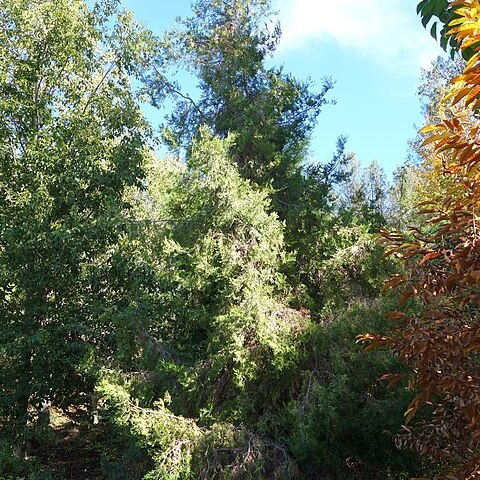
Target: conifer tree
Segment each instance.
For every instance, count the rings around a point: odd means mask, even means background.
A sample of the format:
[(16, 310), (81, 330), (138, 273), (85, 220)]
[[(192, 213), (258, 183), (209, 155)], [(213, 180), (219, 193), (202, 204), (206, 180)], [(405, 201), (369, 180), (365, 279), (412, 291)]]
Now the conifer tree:
[[(272, 205), (282, 219), (287, 218), (291, 209), (295, 208), (301, 194), (303, 163), (310, 134), (321, 109), (327, 102), (326, 96), (333, 84), (329, 79), (324, 80), (319, 93), (311, 93), (310, 82), (302, 82), (283, 72), (281, 68), (267, 68), (266, 62), (276, 49), (281, 33), (279, 24), (274, 22), (270, 0), (199, 0), (192, 7), (194, 16), (180, 20), (179, 27), (166, 34), (161, 42), (161, 58), (157, 63), (154, 73), (147, 81), (154, 102), (161, 102), (166, 96), (174, 98), (175, 108), (167, 123), (165, 137), (172, 146), (189, 148), (198, 136), (200, 125), (207, 125), (215, 135), (225, 139), (229, 134), (235, 134), (235, 141), (231, 146), (230, 153), (243, 177), (252, 180), (260, 186), (271, 188)], [(171, 73), (180, 67), (198, 78), (198, 95), (192, 92), (183, 92)]]

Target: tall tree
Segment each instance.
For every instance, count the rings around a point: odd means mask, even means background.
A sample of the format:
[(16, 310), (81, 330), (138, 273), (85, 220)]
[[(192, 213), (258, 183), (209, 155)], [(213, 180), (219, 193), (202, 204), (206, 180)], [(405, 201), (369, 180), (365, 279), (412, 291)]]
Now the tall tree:
[[(302, 82), (283, 72), (281, 68), (266, 68), (266, 59), (274, 52), (280, 37), (280, 26), (272, 21), (270, 0), (198, 0), (193, 6), (194, 17), (180, 20), (179, 28), (166, 34), (161, 43), (161, 59), (156, 66), (156, 72), (147, 81), (154, 101), (160, 101), (171, 94), (175, 103), (175, 110), (169, 119), (165, 137), (175, 146), (190, 147), (202, 124), (209, 126), (215, 135), (225, 138), (230, 134), (236, 135), (230, 154), (238, 166), (241, 174), (260, 185), (273, 188), (272, 197), (274, 209), (284, 218), (300, 197), (301, 167), (309, 137), (321, 108), (327, 102), (326, 95), (332, 84), (328, 79), (324, 81), (319, 93), (311, 93), (309, 82)], [(198, 78), (198, 95), (184, 93), (176, 82), (170, 78), (169, 72), (180, 67)]]
[[(187, 404), (201, 404), (207, 401), (219, 408), (226, 399), (237, 405), (243, 401), (245, 382), (261, 376), (261, 367), (268, 371), (271, 361), (279, 370), (293, 348), (292, 342), (297, 316), (282, 305), (282, 277), (280, 267), (284, 258), (284, 250), (282, 226), (275, 214), (269, 212), (269, 197), (249, 181), (241, 177), (236, 166), (227, 156), (232, 139), (212, 138), (208, 130), (202, 129), (200, 138), (193, 144), (187, 162), (156, 162), (150, 172), (150, 198), (139, 217), (154, 223), (147, 233), (149, 240), (142, 249), (145, 255), (156, 259), (158, 288), (156, 297), (161, 306), (149, 329), (149, 334), (169, 354), (166, 359), (178, 364), (189, 364), (190, 388), (198, 389), (179, 408), (183, 413)], [(238, 413), (248, 409), (244, 404)]]
[(456, 77), (462, 74), (465, 67), (465, 62), (460, 55), (456, 55), (453, 59), (450, 58), (438, 57), (433, 61), (429, 69), (422, 70), (421, 83), (418, 91), (421, 101), (422, 111), (427, 122), (434, 123), (448, 117), (448, 109), (443, 99), (447, 92), (451, 81)]
[(124, 231), (124, 189), (140, 183), (147, 129), (129, 84), (129, 74), (135, 72), (144, 59), (141, 54), (149, 36), (139, 31), (126, 15), (120, 15), (113, 29), (107, 28), (118, 2), (106, 2), (89, 11), (84, 0), (0, 0), (0, 364), (1, 414), (11, 435), (17, 438), (21, 456), (28, 427), (40, 402), (47, 397), (60, 405), (86, 386), (80, 367), (90, 350), (102, 343), (102, 337), (111, 327), (107, 324), (99, 327), (98, 320), (105, 312), (108, 287), (107, 275), (112, 261), (112, 247)]

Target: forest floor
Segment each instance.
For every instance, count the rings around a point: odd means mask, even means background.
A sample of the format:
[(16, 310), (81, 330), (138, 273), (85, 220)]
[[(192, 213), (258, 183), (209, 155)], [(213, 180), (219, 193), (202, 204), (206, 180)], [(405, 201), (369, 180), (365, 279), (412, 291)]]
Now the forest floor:
[(82, 410), (74, 409), (67, 411), (52, 409), (51, 416), (51, 428), (49, 438), (41, 442), (37, 441), (32, 444), (29, 456), (41, 469), (53, 479), (58, 480), (99, 480), (104, 478), (101, 466), (101, 458), (108, 441), (104, 424), (92, 425), (86, 412)]

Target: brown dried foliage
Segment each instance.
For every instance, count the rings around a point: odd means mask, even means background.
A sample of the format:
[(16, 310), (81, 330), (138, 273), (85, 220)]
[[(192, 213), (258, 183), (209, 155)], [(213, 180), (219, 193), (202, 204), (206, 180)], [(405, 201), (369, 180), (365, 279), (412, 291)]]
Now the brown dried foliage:
[[(394, 326), (387, 337), (371, 334), (363, 335), (358, 339), (369, 343), (367, 350), (381, 346), (390, 347), (410, 372), (409, 385), (416, 393), (405, 415), (404, 432), (398, 435), (396, 440), (399, 447), (415, 449), (433, 460), (446, 462), (455, 473), (444, 477), (456, 480), (480, 478), (480, 331), (479, 315), (480, 293), (480, 145), (477, 122), (455, 116), (438, 124), (425, 127), (422, 132), (426, 137), (424, 144), (433, 146), (435, 154), (431, 175), (436, 176), (444, 189), (443, 193), (418, 206), (425, 221), (423, 228), (411, 227), (409, 233), (380, 231), (381, 239), (387, 249), (386, 256), (393, 255), (403, 260), (406, 274), (394, 276), (386, 282), (386, 288), (401, 288), (400, 311), (389, 313)], [(474, 118), (480, 105), (480, 4), (478, 0), (453, 1), (460, 18), (450, 23), (450, 32), (455, 35), (463, 50), (473, 46), (475, 53), (468, 62), (462, 75), (453, 80), (451, 90), (444, 100), (454, 105), (462, 101), (471, 112), (470, 118)], [(422, 315), (412, 314), (406, 306), (412, 297), (423, 304)], [(429, 404), (431, 411), (425, 411), (427, 419), (410, 424), (414, 416), (424, 406)], [(392, 385), (401, 379), (396, 375), (386, 375), (382, 378)]]

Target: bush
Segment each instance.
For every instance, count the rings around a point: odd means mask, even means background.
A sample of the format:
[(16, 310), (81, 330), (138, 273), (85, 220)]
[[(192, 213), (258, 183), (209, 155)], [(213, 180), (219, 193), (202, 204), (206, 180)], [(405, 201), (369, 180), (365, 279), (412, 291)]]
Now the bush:
[(407, 475), (417, 460), (414, 456), (400, 452), (396, 448), (391, 437), (399, 430), (409, 401), (409, 394), (405, 388), (391, 391), (378, 379), (386, 372), (398, 371), (400, 367), (391, 353), (379, 350), (372, 354), (364, 355), (361, 346), (355, 344), (356, 336), (369, 328), (379, 331), (385, 328), (384, 316), (392, 307), (392, 302), (387, 298), (374, 301), (357, 299), (335, 318), (331, 315), (320, 320), (313, 328), (307, 342), (305, 359), (307, 368), (300, 373), (302, 384), (298, 395), (285, 405), (283, 422), (288, 425), (287, 444), (295, 459), (307, 475), (317, 472), (329, 472), (337, 478), (386, 478), (389, 471), (396, 472), (397, 478), (403, 473)]
[[(298, 471), (283, 446), (263, 439), (243, 428), (224, 423), (213, 424), (210, 428), (200, 427), (193, 419), (174, 415), (166, 406), (166, 401), (158, 401), (153, 409), (144, 408), (130, 397), (129, 389), (130, 385), (123, 380), (124, 376), (118, 372), (106, 371), (99, 385), (99, 391), (106, 399), (112, 420), (118, 425), (129, 428), (138, 445), (146, 449), (153, 460), (154, 467), (146, 474), (145, 479), (179, 480), (214, 480), (241, 479), (262, 480), (266, 479), (279, 480), (287, 480), (295, 477)], [(116, 471), (119, 475), (128, 473), (128, 466), (119, 462)]]

